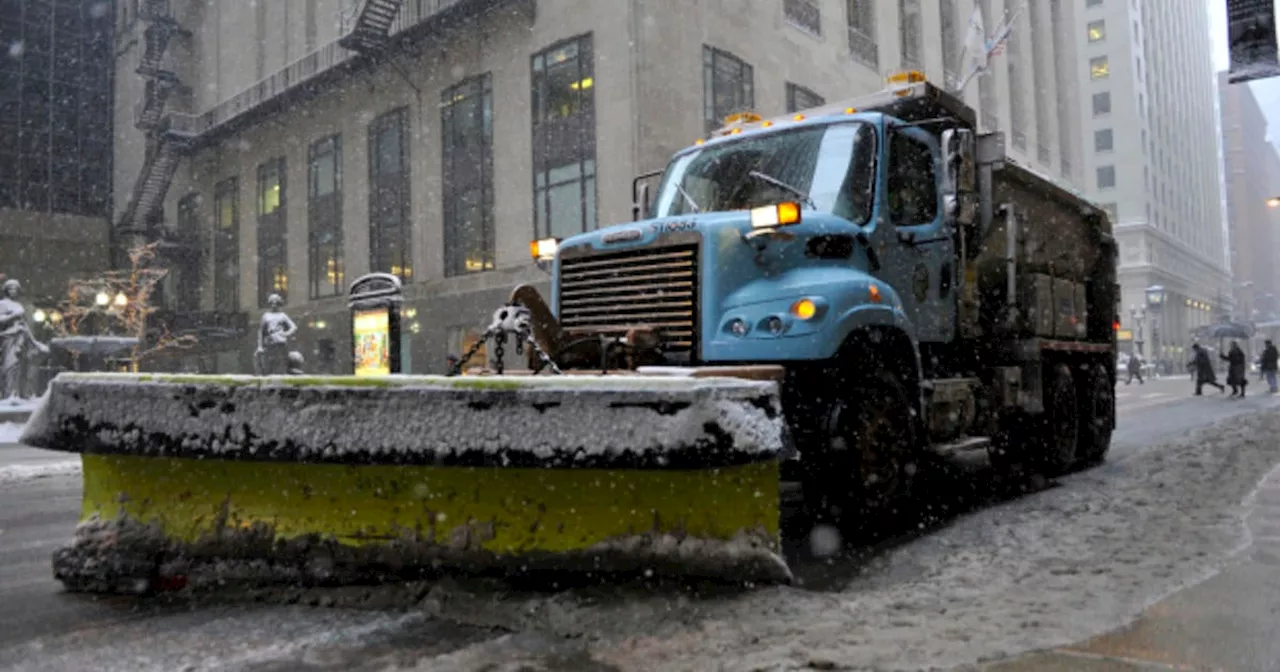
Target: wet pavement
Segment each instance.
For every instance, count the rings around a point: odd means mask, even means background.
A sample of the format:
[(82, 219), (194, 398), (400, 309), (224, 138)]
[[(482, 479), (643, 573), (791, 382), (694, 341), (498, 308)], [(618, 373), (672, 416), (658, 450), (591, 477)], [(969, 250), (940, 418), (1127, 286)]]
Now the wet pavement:
[(1150, 607), (1137, 621), (1122, 629), (1076, 644), (978, 668), (986, 672), (1055, 672), (1060, 671), (1099, 672), (1177, 670), (1248, 672), (1275, 672), (1280, 669), (1280, 469), (1275, 471), (1260, 485), (1246, 521), (1252, 538), (1252, 545), (1212, 578), (1169, 596)]

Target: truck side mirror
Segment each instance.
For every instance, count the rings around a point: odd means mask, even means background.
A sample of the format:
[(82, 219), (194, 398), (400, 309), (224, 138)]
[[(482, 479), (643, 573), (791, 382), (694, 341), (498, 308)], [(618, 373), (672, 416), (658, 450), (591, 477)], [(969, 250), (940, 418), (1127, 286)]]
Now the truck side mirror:
[(976, 172), (974, 154), (974, 137), (972, 131), (965, 129), (947, 129), (940, 135), (945, 168), (945, 185), (947, 195), (975, 192)]
[(640, 184), (637, 199), (633, 204), (633, 221), (640, 221), (649, 217), (650, 192), (650, 186), (647, 182)]
[(975, 233), (974, 228), (976, 224), (976, 181), (975, 136), (971, 129), (945, 129), (941, 135), (941, 148), (944, 166), (943, 177), (943, 195), (947, 215), (953, 225), (967, 237), (972, 237)]
[(649, 180), (662, 175), (664, 170), (657, 170), (648, 172), (635, 177), (632, 184), (632, 221), (638, 221), (648, 218), (650, 202), (650, 185)]

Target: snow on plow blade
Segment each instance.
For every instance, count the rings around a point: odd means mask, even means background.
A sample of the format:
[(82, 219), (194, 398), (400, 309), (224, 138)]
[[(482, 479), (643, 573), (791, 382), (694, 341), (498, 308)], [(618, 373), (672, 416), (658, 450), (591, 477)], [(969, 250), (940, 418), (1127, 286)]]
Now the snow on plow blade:
[(54, 574), (72, 590), (136, 591), (173, 581), (328, 582), (387, 580), (427, 571), (637, 571), (752, 581), (787, 581), (791, 575), (779, 551), (779, 454), (783, 445), (781, 409), (775, 384), (726, 378), (666, 378), (635, 376), (472, 377), (236, 377), (127, 374), (62, 374), (53, 381), (47, 399), (29, 422), (21, 440), (28, 445), (83, 454), (84, 501), (74, 544), (54, 554)]

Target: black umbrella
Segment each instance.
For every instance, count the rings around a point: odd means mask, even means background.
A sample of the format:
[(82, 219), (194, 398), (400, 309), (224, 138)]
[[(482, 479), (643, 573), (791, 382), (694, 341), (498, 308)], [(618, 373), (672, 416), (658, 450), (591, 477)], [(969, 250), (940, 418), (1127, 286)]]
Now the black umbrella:
[(1254, 330), (1251, 325), (1229, 322), (1202, 326), (1196, 330), (1198, 336), (1206, 338), (1223, 339), (1227, 338), (1242, 339), (1246, 339), (1252, 337)]

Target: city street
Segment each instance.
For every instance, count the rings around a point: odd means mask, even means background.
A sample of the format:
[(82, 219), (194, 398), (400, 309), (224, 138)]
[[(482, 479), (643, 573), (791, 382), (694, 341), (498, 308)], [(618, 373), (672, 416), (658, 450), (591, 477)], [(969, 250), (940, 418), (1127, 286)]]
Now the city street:
[[(854, 549), (838, 560), (814, 560), (795, 539), (789, 554), (806, 586), (751, 590), (608, 586), (545, 593), (513, 586), (499, 591), (451, 582), (357, 591), (297, 591), (263, 601), (106, 598), (64, 594), (51, 576), (49, 555), (70, 536), (77, 516), (79, 489), (76, 458), (10, 444), (0, 447), (0, 634), (0, 668), (40, 670), (260, 670), (493, 669), (498, 670), (947, 668), (1042, 649), (1032, 657), (995, 663), (989, 669), (1011, 672), (1026, 669), (1160, 669), (1194, 659), (1197, 669), (1262, 669), (1280, 659), (1274, 614), (1280, 603), (1280, 590), (1254, 588), (1279, 582), (1276, 519), (1249, 514), (1280, 505), (1280, 486), (1250, 495), (1280, 458), (1280, 447), (1258, 439), (1280, 427), (1280, 398), (1262, 394), (1235, 401), (1213, 390), (1196, 399), (1186, 376), (1116, 388), (1120, 419), (1111, 458), (1105, 465), (1023, 498), (991, 493), (929, 522), (928, 530)], [(1249, 629), (1211, 618), (1214, 604), (1236, 605), (1257, 615)], [(1187, 443), (1195, 432), (1215, 424), (1213, 442)], [(1191, 626), (1197, 639), (1178, 635)]]

